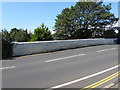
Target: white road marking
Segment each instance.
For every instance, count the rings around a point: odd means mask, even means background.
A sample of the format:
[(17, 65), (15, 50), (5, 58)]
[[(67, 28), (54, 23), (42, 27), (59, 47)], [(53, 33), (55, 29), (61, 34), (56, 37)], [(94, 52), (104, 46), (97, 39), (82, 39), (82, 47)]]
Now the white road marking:
[(62, 84), (55, 86), (54, 86), (49, 89), (61, 88), (61, 87), (66, 86), (71, 84), (76, 83), (89, 78), (99, 75), (114, 69), (119, 67), (120, 65), (116, 65), (116, 66), (110, 68), (99, 72), (93, 74), (79, 79), (75, 80)]
[(0, 70), (4, 69), (8, 69), (15, 68), (15, 66), (9, 66), (11, 67), (6, 67), (0, 68)]
[(2, 60), (1, 62), (3, 63), (4, 62), (12, 62), (17, 60)]
[(112, 49), (107, 49), (96, 51), (98, 52), (102, 52), (110, 50), (113, 50), (117, 48), (110, 48)]
[(110, 48), (112, 49), (108, 49), (111, 50), (115, 50), (117, 48)]
[(61, 60), (71, 58), (81, 56), (86, 55), (84, 54), (78, 54), (80, 55), (75, 55), (66, 57), (54, 59), (45, 61), (46, 62), (51, 62)]

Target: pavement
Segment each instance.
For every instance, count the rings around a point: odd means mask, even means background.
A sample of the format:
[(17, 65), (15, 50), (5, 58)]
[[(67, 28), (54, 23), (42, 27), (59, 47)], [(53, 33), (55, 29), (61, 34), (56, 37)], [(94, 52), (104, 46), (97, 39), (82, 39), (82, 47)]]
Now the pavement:
[(38, 88), (52, 90), (50, 89), (61, 88), (76, 88), (80, 89), (87, 88), (102, 88), (112, 83), (117, 81), (120, 73), (118, 70), (119, 65), (118, 64), (118, 45), (101, 45), (99, 46), (94, 46), (81, 48), (66, 50), (54, 52), (39, 54), (23, 56), (19, 57), (15, 57), (11, 60), (8, 60), (2, 61), (2, 68), (0, 68), (1, 71), (2, 69), (2, 84), (3, 90), (5, 90), (5, 88), (16, 88), (14, 90), (17, 88), (21, 88), (20, 90), (23, 88)]
[(120, 82), (118, 83), (117, 83), (110, 88), (120, 88), (118, 87), (120, 83)]

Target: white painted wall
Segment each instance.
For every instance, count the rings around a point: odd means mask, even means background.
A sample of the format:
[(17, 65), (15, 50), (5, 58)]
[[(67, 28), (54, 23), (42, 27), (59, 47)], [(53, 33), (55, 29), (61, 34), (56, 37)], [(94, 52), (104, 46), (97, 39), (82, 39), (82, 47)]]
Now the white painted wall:
[(14, 43), (13, 48), (13, 56), (18, 56), (32, 54), (46, 52), (54, 51), (63, 49), (67, 49), (79, 47), (94, 45), (109, 44), (115, 44), (115, 40), (117, 39), (79, 39), (77, 40), (63, 40), (47, 41), (31, 42), (14, 42), (13, 45)]

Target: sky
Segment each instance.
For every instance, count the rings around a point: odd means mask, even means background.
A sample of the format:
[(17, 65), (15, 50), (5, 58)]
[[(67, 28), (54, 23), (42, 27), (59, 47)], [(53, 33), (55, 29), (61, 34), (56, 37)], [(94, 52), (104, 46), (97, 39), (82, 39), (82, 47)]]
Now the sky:
[[(2, 2), (2, 29), (7, 29), (8, 31), (12, 28), (16, 28), (21, 29), (19, 28), (26, 29), (27, 29), (31, 31), (31, 32), (35, 31), (33, 30), (38, 27), (43, 23), (52, 31), (55, 28), (53, 28), (55, 23), (55, 19), (58, 14), (60, 14), (63, 9), (68, 7), (68, 9), (71, 5), (75, 5), (75, 2)], [(112, 4), (112, 8), (111, 12), (115, 14), (116, 17), (118, 17), (118, 3), (116, 2), (111, 2)], [(105, 2), (105, 4), (107, 4), (110, 2)]]

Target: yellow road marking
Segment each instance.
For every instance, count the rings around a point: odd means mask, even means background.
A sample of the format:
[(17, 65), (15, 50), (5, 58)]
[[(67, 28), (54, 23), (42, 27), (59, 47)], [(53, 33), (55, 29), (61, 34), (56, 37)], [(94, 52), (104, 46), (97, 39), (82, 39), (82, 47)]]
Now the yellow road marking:
[[(112, 77), (113, 77), (113, 76), (118, 74), (118, 72), (115, 73), (109, 76), (108, 77), (101, 80), (93, 84), (86, 87), (84, 88), (88, 88), (92, 86), (102, 82)], [(120, 71), (119, 70), (119, 72), (120, 72)]]
[[(119, 75), (120, 75), (120, 73), (110, 78), (105, 81), (98, 84), (92, 87), (91, 88), (91, 89), (101, 85), (105, 83), (106, 83), (106, 82), (111, 80)], [(88, 90), (90, 90), (89, 88)]]
[[(87, 86), (79, 90), (83, 90), (87, 88), (92, 88), (90, 87), (94, 88), (95, 88), (96, 85), (96, 87), (114, 78), (119, 75), (120, 75), (120, 71), (117, 72), (109, 76), (108, 77), (101, 80), (93, 84)], [(94, 86), (95, 87), (93, 87), (93, 86)]]

